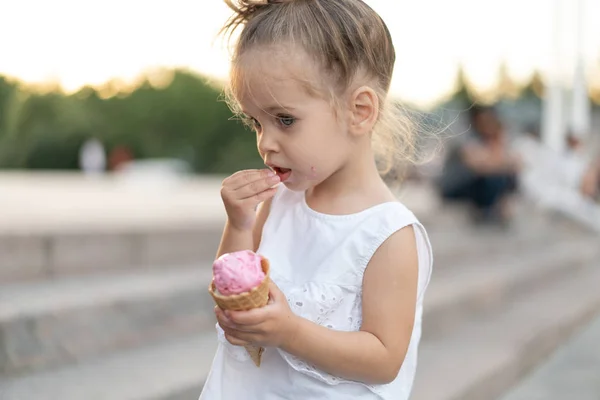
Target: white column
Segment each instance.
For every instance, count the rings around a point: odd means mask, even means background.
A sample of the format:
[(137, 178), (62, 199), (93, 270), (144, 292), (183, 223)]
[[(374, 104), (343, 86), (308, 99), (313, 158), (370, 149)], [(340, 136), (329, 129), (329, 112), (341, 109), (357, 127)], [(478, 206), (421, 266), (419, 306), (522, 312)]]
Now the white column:
[(546, 85), (543, 103), (542, 122), (542, 137), (543, 143), (554, 151), (561, 152), (564, 148), (564, 144), (566, 132), (566, 123), (564, 116), (565, 98), (563, 89), (559, 83), (550, 81)]
[(553, 34), (550, 38), (552, 52), (549, 65), (547, 65), (545, 77), (545, 90), (543, 104), (541, 127), (542, 140), (547, 146), (555, 151), (560, 152), (564, 149), (566, 132), (565, 100), (565, 94), (561, 79), (564, 72), (564, 66), (562, 44), (563, 17), (562, 8), (564, 4), (562, 0), (555, 0), (548, 3), (553, 9)]
[(591, 126), (591, 105), (588, 90), (588, 84), (587, 84), (583, 42), (585, 38), (583, 34), (585, 27), (584, 0), (575, 0), (575, 4), (577, 8), (576, 19), (576, 63), (574, 72), (573, 87), (572, 103), (570, 119), (570, 127), (574, 135), (583, 138), (589, 134)]

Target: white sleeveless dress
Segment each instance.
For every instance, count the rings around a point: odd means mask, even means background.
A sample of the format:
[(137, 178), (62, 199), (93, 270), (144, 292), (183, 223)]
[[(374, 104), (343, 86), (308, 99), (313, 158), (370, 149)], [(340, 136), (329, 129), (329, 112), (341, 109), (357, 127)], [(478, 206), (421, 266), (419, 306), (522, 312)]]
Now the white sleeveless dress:
[(219, 343), (210, 373), (199, 400), (232, 400), (321, 399), (326, 400), (367, 399), (404, 400), (409, 398), (417, 364), (417, 350), (421, 335), (423, 296), (430, 279), (433, 259), (430, 243), (425, 230), (413, 214), (399, 202), (384, 203), (352, 215), (329, 215), (316, 212), (307, 205), (304, 192), (293, 192), (281, 185), (273, 199), (269, 216), (265, 223), (258, 253), (268, 258), (271, 265), (271, 278), (285, 294), (292, 309), (296, 314), (328, 328), (343, 331), (359, 331), (362, 322), (361, 292), (364, 271), (377, 248), (391, 235), (406, 226), (413, 225), (415, 229), (419, 262), (418, 294), (414, 327), (406, 356), (398, 376), (389, 384), (371, 385), (339, 378), (320, 370), (298, 358), (277, 348), (267, 348), (263, 354), (260, 368), (255, 367), (243, 347), (235, 346), (227, 342), (220, 327), (216, 325)]

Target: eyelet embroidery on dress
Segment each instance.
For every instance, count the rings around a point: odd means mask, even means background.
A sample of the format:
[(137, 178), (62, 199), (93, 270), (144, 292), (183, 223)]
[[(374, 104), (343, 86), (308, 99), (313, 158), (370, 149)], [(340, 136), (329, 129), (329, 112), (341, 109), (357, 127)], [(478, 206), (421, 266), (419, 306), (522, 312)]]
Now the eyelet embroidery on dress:
[(352, 317), (349, 317), (348, 320), (351, 325), (351, 331), (359, 331), (362, 325), (362, 318), (358, 317), (353, 319)]
[[(287, 297), (288, 303), (294, 312), (299, 315), (311, 320), (316, 323), (323, 326), (327, 326), (333, 329), (333, 325), (330, 321), (331, 317), (339, 307), (343, 300), (343, 296), (336, 294), (324, 293), (334, 291), (331, 289), (328, 290), (326, 286), (311, 284), (314, 286), (310, 292), (306, 287), (302, 291), (291, 289)], [(312, 292), (320, 292), (320, 295), (312, 296), (309, 294)]]
[(337, 385), (343, 383), (359, 383), (367, 388), (374, 393), (379, 394), (385, 393), (385, 387), (388, 385), (371, 385), (360, 382), (356, 382), (337, 377), (318, 369), (313, 365), (309, 364), (295, 356), (284, 352), (280, 350), (281, 353), (284, 358), (294, 369), (306, 375), (319, 380), (330, 385)]
[[(309, 282), (299, 286), (277, 275), (271, 276), (286, 296), (289, 305), (294, 313), (327, 328), (348, 331), (358, 331), (362, 325), (361, 304), (361, 289), (356, 287), (357, 291), (348, 297), (340, 286), (318, 282)], [(326, 373), (315, 366), (293, 355), (277, 349), (292, 368), (299, 372), (330, 385), (337, 385), (343, 383), (358, 383)], [(370, 385), (359, 382), (372, 392), (379, 395), (385, 393), (387, 385)]]

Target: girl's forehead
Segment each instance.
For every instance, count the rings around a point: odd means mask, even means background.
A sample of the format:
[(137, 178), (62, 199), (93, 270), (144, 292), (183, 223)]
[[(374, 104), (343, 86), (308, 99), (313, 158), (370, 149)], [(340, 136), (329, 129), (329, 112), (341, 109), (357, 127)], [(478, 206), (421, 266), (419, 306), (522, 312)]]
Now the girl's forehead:
[(280, 73), (285, 74), (297, 74), (300, 72), (309, 70), (313, 73), (317, 72), (316, 63), (310, 55), (300, 47), (291, 45), (287, 46), (280, 44), (281, 45), (261, 46), (246, 51), (237, 58), (237, 63), (242, 69), (251, 71), (256, 70), (264, 72), (270, 72), (276, 76)]
[(253, 103), (260, 105), (267, 103), (271, 103), (274, 101), (298, 101), (303, 99), (307, 94), (302, 85), (292, 76), (287, 76), (281, 73), (274, 74), (269, 72), (262, 74), (255, 73), (246, 75), (239, 80), (240, 87), (236, 89), (238, 100), (244, 103)]
[(275, 100), (301, 101), (312, 94), (310, 90), (322, 86), (322, 77), (313, 62), (302, 52), (294, 54), (287, 51), (283, 52), (275, 51), (270, 52), (264, 51), (254, 51), (239, 59), (232, 67), (232, 83), (234, 92), (238, 100), (242, 102), (250, 101), (258, 104), (271, 103)]

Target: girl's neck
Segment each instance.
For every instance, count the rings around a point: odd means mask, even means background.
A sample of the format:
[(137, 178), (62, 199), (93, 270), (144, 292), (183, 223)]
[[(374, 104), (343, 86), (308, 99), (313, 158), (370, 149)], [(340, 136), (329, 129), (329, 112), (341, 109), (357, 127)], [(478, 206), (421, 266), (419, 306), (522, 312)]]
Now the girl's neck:
[(306, 200), (309, 206), (316, 211), (328, 214), (349, 214), (358, 212), (381, 203), (395, 200), (395, 198), (380, 176), (372, 152), (370, 151), (352, 155), (348, 162), (323, 182), (316, 186), (307, 190), (306, 195)]

